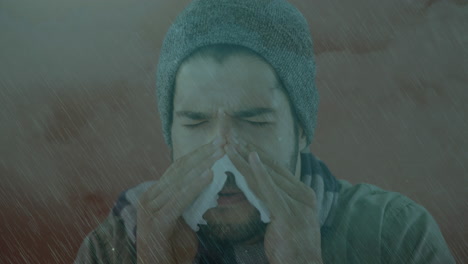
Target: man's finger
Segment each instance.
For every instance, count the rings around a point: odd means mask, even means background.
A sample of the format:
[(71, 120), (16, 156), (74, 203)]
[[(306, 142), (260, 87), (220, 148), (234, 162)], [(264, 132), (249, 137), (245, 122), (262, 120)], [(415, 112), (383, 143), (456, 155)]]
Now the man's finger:
[(285, 192), (275, 184), (265, 167), (259, 159), (257, 154), (254, 152), (249, 155), (249, 164), (251, 167), (257, 183), (262, 182), (259, 185), (260, 192), (262, 193), (266, 203), (271, 212), (273, 216), (277, 216), (281, 214), (292, 214), (291, 207), (291, 197)]
[(239, 152), (244, 154), (241, 156), (247, 156), (253, 152), (257, 152), (262, 162), (266, 170), (273, 180), (276, 186), (284, 190), (291, 198), (309, 206), (313, 206), (315, 203), (315, 194), (311, 188), (296, 178), (294, 176), (289, 170), (281, 166), (276, 164), (270, 159), (265, 155), (259, 154), (260, 151), (253, 150), (253, 148), (249, 148), (249, 144), (243, 146), (238, 144)]
[(301, 181), (299, 179), (295, 178), (291, 171), (285, 167), (286, 166), (281, 165), (279, 161), (276, 161), (269, 157), (269, 155), (264, 151), (260, 148), (255, 146), (254, 144), (246, 143), (246, 142), (242, 140), (238, 140), (239, 144), (236, 145), (243, 156), (247, 156), (248, 158), (249, 153), (254, 152), (256, 152), (259, 156), (264, 164), (266, 165), (277, 172), (277, 173), (281, 175), (285, 175), (289, 176), (284, 178), (294, 184), (299, 181)]
[(307, 206), (315, 208), (315, 204), (316, 199), (314, 190), (300, 181), (294, 183), (286, 179), (289, 176), (284, 176), (279, 174), (274, 170), (266, 166), (267, 171), (277, 186), (285, 192), (289, 196), (294, 200), (299, 202)]
[(161, 209), (167, 202), (175, 196), (179, 195), (184, 188), (192, 186), (196, 182), (197, 182), (203, 173), (205, 171), (211, 168), (215, 162), (220, 158), (218, 157), (211, 157), (206, 160), (202, 161), (202, 163), (198, 166), (194, 168), (186, 175), (177, 181), (172, 183), (164, 184), (159, 185), (154, 191), (156, 195), (154, 199), (148, 202), (148, 207), (154, 212)]
[(163, 189), (164, 190), (172, 186), (176, 186), (188, 176), (190, 171), (206, 162), (210, 163), (215, 161), (224, 155), (224, 151), (221, 147), (224, 141), (217, 141), (215, 140), (202, 146), (174, 162), (166, 171), (163, 176), (159, 179), (158, 183), (150, 187), (143, 195), (140, 200), (142, 203), (149, 202), (156, 199)]
[(271, 184), (265, 187), (265, 181), (264, 177), (267, 178), (270, 176), (266, 175), (262, 175), (262, 177), (257, 177), (252, 169), (251, 165), (246, 161), (243, 158), (235, 149), (233, 146), (227, 146), (226, 151), (229, 157), (232, 161), (238, 170), (244, 175), (249, 186), (252, 190), (266, 205), (273, 215), (277, 215), (281, 212), (287, 213), (289, 210), (285, 203), (277, 201), (281, 197), (287, 197), (284, 191)]
[(172, 220), (176, 219), (182, 215), (184, 210), (190, 205), (206, 186), (212, 181), (213, 177), (213, 173), (211, 168), (203, 173), (199, 178), (190, 185), (185, 186), (179, 191), (178, 195), (167, 202), (160, 211), (162, 217), (168, 216)]

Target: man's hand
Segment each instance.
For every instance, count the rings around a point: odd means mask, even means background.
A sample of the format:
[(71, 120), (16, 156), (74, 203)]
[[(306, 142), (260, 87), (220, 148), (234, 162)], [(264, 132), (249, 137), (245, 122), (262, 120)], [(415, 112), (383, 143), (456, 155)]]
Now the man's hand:
[(218, 138), (177, 160), (172, 164), (156, 184), (151, 187), (140, 197), (137, 215), (137, 258), (139, 264), (163, 264), (185, 264), (192, 263), (197, 253), (198, 245), (196, 234), (185, 222), (181, 216), (183, 212), (212, 180), (213, 176), (211, 169), (215, 161), (222, 157), (225, 153), (222, 147), (225, 143), (225, 138)]
[(229, 157), (238, 169), (245, 177), (250, 188), (266, 205), (270, 212), (271, 221), (267, 227), (264, 239), (265, 252), (269, 262), (273, 264), (294, 263), (322, 263), (321, 250), (320, 226), (318, 219), (315, 192), (298, 179), (288, 170), (269, 158), (267, 154), (251, 144), (247, 144), (239, 138), (231, 138), (229, 144), (224, 147)]

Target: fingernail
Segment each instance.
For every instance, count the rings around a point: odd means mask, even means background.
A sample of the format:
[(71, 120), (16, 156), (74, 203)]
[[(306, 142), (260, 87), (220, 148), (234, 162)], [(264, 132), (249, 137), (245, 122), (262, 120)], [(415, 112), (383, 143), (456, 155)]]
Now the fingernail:
[(214, 158), (218, 158), (222, 156), (224, 154), (224, 150), (222, 149), (218, 149), (213, 155)]
[(258, 152), (253, 152), (253, 158), (256, 163), (260, 164), (261, 162), (259, 157), (257, 153)]
[(241, 154), (239, 154), (240, 152), (238, 148), (238, 146), (234, 147), (236, 146), (230, 146), (233, 152), (239, 155)]
[(231, 135), (231, 137), (232, 141), (236, 144), (239, 144), (239, 140), (238, 139), (235, 135)]
[(244, 141), (241, 137), (235, 136), (236, 141), (240, 144), (242, 144)]
[(217, 146), (221, 146), (225, 141), (225, 138), (220, 136), (219, 136), (213, 141), (213, 145)]

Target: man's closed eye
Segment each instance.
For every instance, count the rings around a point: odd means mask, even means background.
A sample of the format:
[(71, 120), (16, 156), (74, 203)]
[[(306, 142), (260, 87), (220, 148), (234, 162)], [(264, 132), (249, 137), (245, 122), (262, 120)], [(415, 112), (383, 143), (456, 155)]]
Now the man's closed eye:
[[(272, 123), (270, 122), (258, 122), (246, 120), (243, 120), (243, 122), (245, 122), (249, 124), (249, 125), (261, 127), (270, 125)], [(194, 124), (187, 124), (183, 125), (184, 127), (191, 128), (195, 128), (199, 127), (208, 122), (209, 121), (204, 121)]]

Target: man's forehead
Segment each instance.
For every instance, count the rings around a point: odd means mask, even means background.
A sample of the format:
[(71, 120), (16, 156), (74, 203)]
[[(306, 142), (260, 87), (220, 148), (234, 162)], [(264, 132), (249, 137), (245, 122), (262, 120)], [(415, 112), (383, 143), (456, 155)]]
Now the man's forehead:
[(282, 103), (280, 103), (284, 94), (277, 88), (270, 86), (253, 85), (249, 87), (240, 87), (234, 86), (229, 89), (222, 87), (204, 87), (203, 89), (199, 89), (196, 87), (181, 89), (177, 92), (177, 88), (174, 98), (174, 109), (180, 110), (193, 109), (215, 111), (222, 107), (231, 111), (239, 111), (248, 108), (272, 108), (276, 109)]

